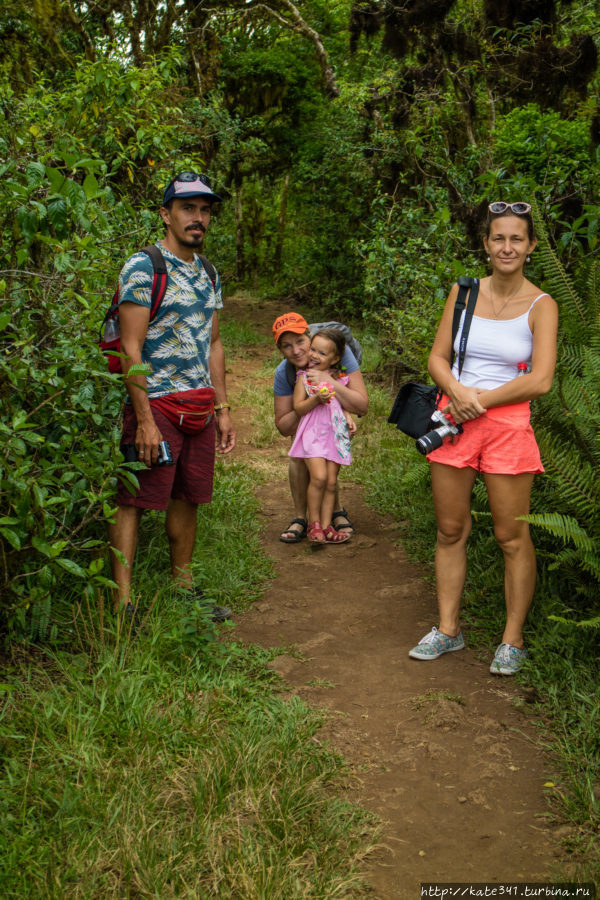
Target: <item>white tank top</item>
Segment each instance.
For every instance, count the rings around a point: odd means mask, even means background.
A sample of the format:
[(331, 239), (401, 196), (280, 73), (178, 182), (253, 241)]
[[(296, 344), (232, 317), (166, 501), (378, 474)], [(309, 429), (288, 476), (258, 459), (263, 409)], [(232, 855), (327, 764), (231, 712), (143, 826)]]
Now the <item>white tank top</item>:
[[(495, 320), (473, 316), (467, 342), (465, 357), (460, 382), (466, 386), (476, 386), (482, 389), (490, 390), (503, 385), (518, 376), (518, 364), (525, 361), (529, 366), (531, 361), (533, 338), (528, 319), (531, 310), (537, 301), (547, 294), (543, 293), (536, 297), (527, 311), (520, 316), (506, 320)], [(463, 311), (454, 345), (455, 352), (457, 355), (465, 312)], [(452, 373), (458, 380), (458, 357), (452, 367)]]

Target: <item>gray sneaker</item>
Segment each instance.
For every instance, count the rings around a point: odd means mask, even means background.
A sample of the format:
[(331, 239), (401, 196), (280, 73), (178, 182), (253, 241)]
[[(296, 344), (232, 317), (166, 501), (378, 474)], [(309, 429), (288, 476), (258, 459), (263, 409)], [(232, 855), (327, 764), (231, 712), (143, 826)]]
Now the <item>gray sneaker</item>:
[(527, 650), (516, 647), (507, 643), (501, 643), (496, 650), (494, 658), (490, 666), (490, 673), (493, 674), (509, 676), (513, 675), (520, 669), (528, 655)]
[(441, 632), (434, 626), (431, 631), (422, 638), (418, 645), (413, 648), (409, 651), (409, 657), (421, 660), (429, 660), (437, 658), (445, 653), (461, 650), (465, 647), (461, 632), (456, 637), (452, 637)]

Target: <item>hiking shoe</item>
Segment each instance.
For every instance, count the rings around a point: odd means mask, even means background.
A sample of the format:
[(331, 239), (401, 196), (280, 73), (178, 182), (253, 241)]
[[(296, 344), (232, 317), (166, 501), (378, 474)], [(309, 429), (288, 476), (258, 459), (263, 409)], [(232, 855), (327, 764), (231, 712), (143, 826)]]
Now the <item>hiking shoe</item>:
[(192, 589), (184, 589), (179, 593), (185, 601), (190, 601), (194, 602), (206, 610), (213, 622), (223, 622), (231, 618), (232, 610), (228, 607), (213, 604), (211, 600), (207, 597), (202, 589), (196, 586)]
[(493, 674), (510, 676), (515, 674), (521, 667), (523, 663), (528, 656), (527, 650), (516, 647), (508, 643), (501, 643), (496, 650), (494, 658), (490, 666), (490, 673)]
[(463, 638), (461, 633), (454, 637), (441, 633), (435, 625), (430, 632), (423, 637), (416, 647), (412, 648), (409, 652), (409, 657), (421, 660), (429, 660), (437, 658), (445, 653), (461, 650), (465, 647)]
[(223, 622), (231, 618), (232, 610), (228, 607), (217, 605), (209, 605), (206, 607), (210, 614), (210, 617), (213, 622)]

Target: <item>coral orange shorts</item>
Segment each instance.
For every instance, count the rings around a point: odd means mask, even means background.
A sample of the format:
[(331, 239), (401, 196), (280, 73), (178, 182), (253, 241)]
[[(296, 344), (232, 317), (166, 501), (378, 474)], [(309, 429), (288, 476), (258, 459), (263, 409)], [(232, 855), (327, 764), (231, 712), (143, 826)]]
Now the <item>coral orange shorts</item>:
[[(453, 444), (450, 438), (445, 438), (443, 446), (427, 455), (428, 461), (460, 468), (470, 467), (482, 473), (515, 475), (529, 473), (537, 474), (544, 472), (537, 443), (530, 422), (530, 410), (528, 401), (490, 409), (477, 418), (463, 423), (463, 433), (455, 436)], [(447, 404), (449, 398), (443, 397), (440, 404), (442, 410)]]

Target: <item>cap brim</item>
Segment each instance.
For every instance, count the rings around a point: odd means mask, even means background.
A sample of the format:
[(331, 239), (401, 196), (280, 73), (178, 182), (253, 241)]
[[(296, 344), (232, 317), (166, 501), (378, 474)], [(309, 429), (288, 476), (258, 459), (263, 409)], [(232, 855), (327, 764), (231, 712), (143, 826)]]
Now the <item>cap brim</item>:
[(212, 201), (217, 202), (222, 202), (222, 197), (216, 194), (209, 191), (203, 191), (193, 190), (188, 192), (180, 192), (172, 195), (174, 196), (170, 199), (180, 199), (201, 196)]

